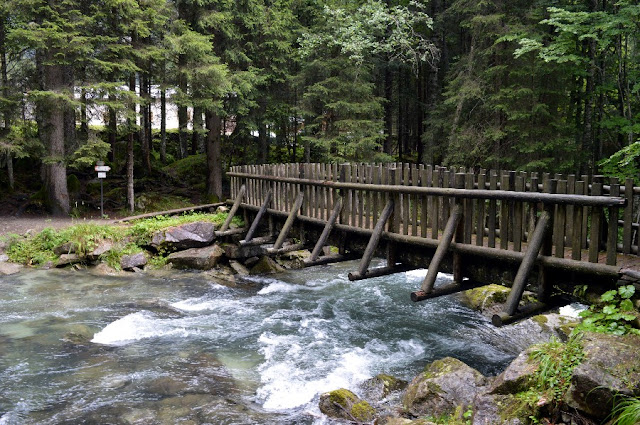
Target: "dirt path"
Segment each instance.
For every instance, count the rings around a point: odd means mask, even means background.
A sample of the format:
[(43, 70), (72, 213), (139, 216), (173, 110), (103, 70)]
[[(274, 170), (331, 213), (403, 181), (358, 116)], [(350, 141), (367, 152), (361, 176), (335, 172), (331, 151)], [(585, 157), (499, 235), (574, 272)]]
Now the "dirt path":
[(41, 217), (26, 217), (0, 216), (0, 236), (4, 236), (10, 234), (19, 234), (21, 235), (30, 230), (34, 232), (38, 232), (48, 227), (58, 229), (81, 223), (110, 224), (115, 220), (85, 219), (64, 218), (43, 216)]

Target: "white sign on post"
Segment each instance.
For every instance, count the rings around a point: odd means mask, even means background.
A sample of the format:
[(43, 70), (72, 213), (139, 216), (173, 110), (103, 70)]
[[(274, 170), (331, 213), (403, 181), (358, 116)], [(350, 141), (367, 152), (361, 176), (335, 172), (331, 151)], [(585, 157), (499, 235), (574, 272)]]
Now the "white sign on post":
[(99, 179), (103, 179), (106, 178), (106, 172), (98, 172), (98, 177)]
[[(96, 166), (95, 167), (95, 171), (99, 172), (106, 172), (110, 171), (110, 168), (111, 167), (102, 165), (103, 166), (98, 165)], [(105, 178), (103, 177), (98, 177), (101, 178)]]

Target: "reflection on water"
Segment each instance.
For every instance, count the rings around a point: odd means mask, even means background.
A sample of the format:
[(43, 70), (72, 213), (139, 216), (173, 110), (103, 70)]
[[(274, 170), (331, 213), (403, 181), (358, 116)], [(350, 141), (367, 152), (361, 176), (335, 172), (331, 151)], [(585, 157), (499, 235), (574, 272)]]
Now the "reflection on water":
[(328, 423), (317, 410), (319, 393), (343, 387), (352, 388), (382, 371), (408, 380), (430, 361), (446, 356), (455, 356), (486, 374), (497, 374), (527, 340), (526, 332), (521, 332), (522, 344), (518, 344), (517, 331), (506, 344), (486, 319), (462, 306), (451, 296), (413, 305), (408, 293), (420, 286), (425, 270), (354, 282), (345, 276), (357, 267), (354, 262), (288, 272), (270, 278), (254, 278), (246, 288), (227, 288), (197, 273), (177, 272), (162, 276), (141, 274), (119, 277), (96, 277), (86, 272), (32, 271), (0, 279), (0, 424), (150, 423), (171, 424), (185, 422), (196, 424)]

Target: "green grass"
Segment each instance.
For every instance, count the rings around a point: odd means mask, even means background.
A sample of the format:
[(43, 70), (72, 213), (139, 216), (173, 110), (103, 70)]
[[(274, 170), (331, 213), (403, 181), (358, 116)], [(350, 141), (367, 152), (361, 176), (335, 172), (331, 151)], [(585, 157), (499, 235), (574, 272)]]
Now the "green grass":
[(625, 397), (616, 403), (611, 415), (614, 419), (611, 425), (635, 425), (640, 424), (640, 399), (632, 397)]
[[(202, 221), (215, 223), (218, 228), (228, 218), (226, 213), (213, 214), (199, 213), (192, 213), (178, 216), (160, 216), (137, 220), (127, 227), (95, 224), (80, 224), (59, 230), (47, 228), (36, 234), (27, 238), (17, 235), (10, 235), (7, 239), (8, 245), (7, 254), (12, 262), (28, 265), (43, 265), (50, 261), (55, 262), (59, 257), (55, 254), (54, 249), (66, 243), (73, 243), (76, 253), (82, 256), (92, 252), (102, 241), (108, 241), (114, 244), (114, 248), (103, 255), (102, 260), (118, 270), (120, 259), (122, 255), (135, 253), (140, 251), (151, 242), (154, 233), (168, 228), (188, 223)], [(150, 261), (151, 265), (161, 266), (165, 264), (163, 257), (164, 253), (160, 252), (158, 256)], [(242, 220), (238, 217), (234, 217), (232, 223), (238, 226), (242, 226)]]

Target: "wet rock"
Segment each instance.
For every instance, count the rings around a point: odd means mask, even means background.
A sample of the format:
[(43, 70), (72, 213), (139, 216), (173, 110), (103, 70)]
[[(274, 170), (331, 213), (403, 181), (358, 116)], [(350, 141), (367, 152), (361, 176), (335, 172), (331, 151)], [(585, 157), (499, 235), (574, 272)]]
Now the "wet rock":
[[(496, 284), (491, 284), (461, 292), (459, 296), (462, 303), (475, 310), (479, 311), (485, 316), (490, 317), (502, 310), (510, 292), (510, 288)], [(524, 304), (535, 301), (535, 297), (530, 292), (525, 292), (522, 299)]]
[(356, 396), (354, 393), (346, 389), (339, 389), (321, 395), (319, 405), (320, 411), (329, 417), (358, 422), (371, 422), (375, 417), (375, 410), (365, 401)]
[(0, 265), (0, 275), (12, 275), (18, 273), (22, 270), (23, 266), (15, 263), (1, 262)]
[(235, 244), (224, 244), (223, 247), (226, 257), (233, 259), (242, 259), (254, 257), (258, 257), (262, 256), (266, 254), (266, 248), (260, 245), (256, 245), (242, 246)]
[(239, 262), (232, 259), (229, 263), (230, 266), (235, 273), (241, 276), (245, 276), (250, 274), (250, 273), (249, 269)]
[(640, 396), (640, 357), (638, 353), (640, 346), (640, 336), (632, 335), (618, 336), (594, 333), (589, 333), (584, 336), (583, 343), (584, 361), (574, 369), (570, 386), (565, 400), (569, 406), (587, 413), (599, 419), (604, 419), (610, 410), (615, 395)]
[(250, 268), (260, 261), (260, 257), (256, 256), (248, 258), (244, 261), (244, 265), (248, 268)]
[(521, 403), (512, 396), (508, 395), (480, 394), (474, 400), (472, 423), (474, 425), (499, 424), (506, 425), (521, 425), (525, 423), (520, 419), (516, 417), (508, 417), (512, 415), (523, 414), (519, 410)]
[(534, 375), (538, 367), (538, 363), (530, 359), (530, 354), (533, 350), (533, 347), (518, 355), (510, 364), (491, 384), (489, 388), (489, 393), (494, 394), (514, 394), (527, 389), (534, 378)]
[(566, 316), (555, 313), (546, 313), (548, 314), (537, 315), (527, 320), (529, 320), (538, 324), (543, 332), (556, 337), (562, 341), (566, 342), (574, 328), (580, 323), (579, 319)]
[(181, 269), (189, 269), (208, 270), (216, 266), (219, 260), (224, 254), (224, 250), (217, 245), (213, 245), (202, 248), (193, 248), (173, 253), (168, 256), (168, 262), (172, 264), (175, 267)]
[(402, 401), (405, 411), (411, 415), (416, 416), (429, 415), (433, 416), (452, 415), (460, 405), (463, 410), (472, 405), (474, 399), (486, 383), (485, 377), (476, 370), (454, 358), (449, 357), (435, 361), (427, 366), (424, 372), (413, 379), (406, 390)]
[(76, 243), (70, 242), (66, 242), (59, 246), (54, 248), (54, 253), (58, 256), (60, 256), (64, 254), (72, 254), (76, 253), (77, 247)]
[(280, 255), (277, 260), (279, 264), (288, 269), (301, 269), (305, 267), (304, 262), (305, 259), (310, 257), (311, 253), (307, 250), (297, 250)]
[(267, 256), (263, 256), (250, 270), (250, 274), (253, 275), (271, 274), (281, 272), (285, 270), (282, 266), (278, 265), (274, 260)]
[(194, 222), (174, 227), (155, 233), (152, 238), (151, 246), (158, 249), (182, 250), (207, 246), (211, 244), (215, 239), (215, 224), (208, 222)]
[(401, 380), (389, 375), (384, 374), (380, 374), (367, 380), (361, 384), (360, 388), (365, 399), (371, 402), (378, 402), (384, 399), (393, 392), (400, 391), (407, 387), (408, 383), (407, 381)]
[(120, 261), (120, 265), (123, 270), (129, 271), (136, 267), (142, 267), (147, 264), (147, 258), (144, 252), (140, 252), (130, 255), (123, 255)]
[(83, 260), (81, 257), (76, 254), (62, 254), (59, 258), (56, 263), (56, 267), (62, 267), (82, 262)]
[(157, 394), (163, 396), (176, 396), (181, 394), (185, 392), (189, 388), (188, 384), (177, 379), (173, 377), (167, 376), (163, 376), (165, 377), (160, 377), (153, 380), (146, 385), (146, 391), (150, 393)]
[(89, 270), (91, 270), (91, 274), (99, 276), (114, 276), (120, 274), (117, 270), (110, 266), (106, 263), (99, 263), (94, 267)]

